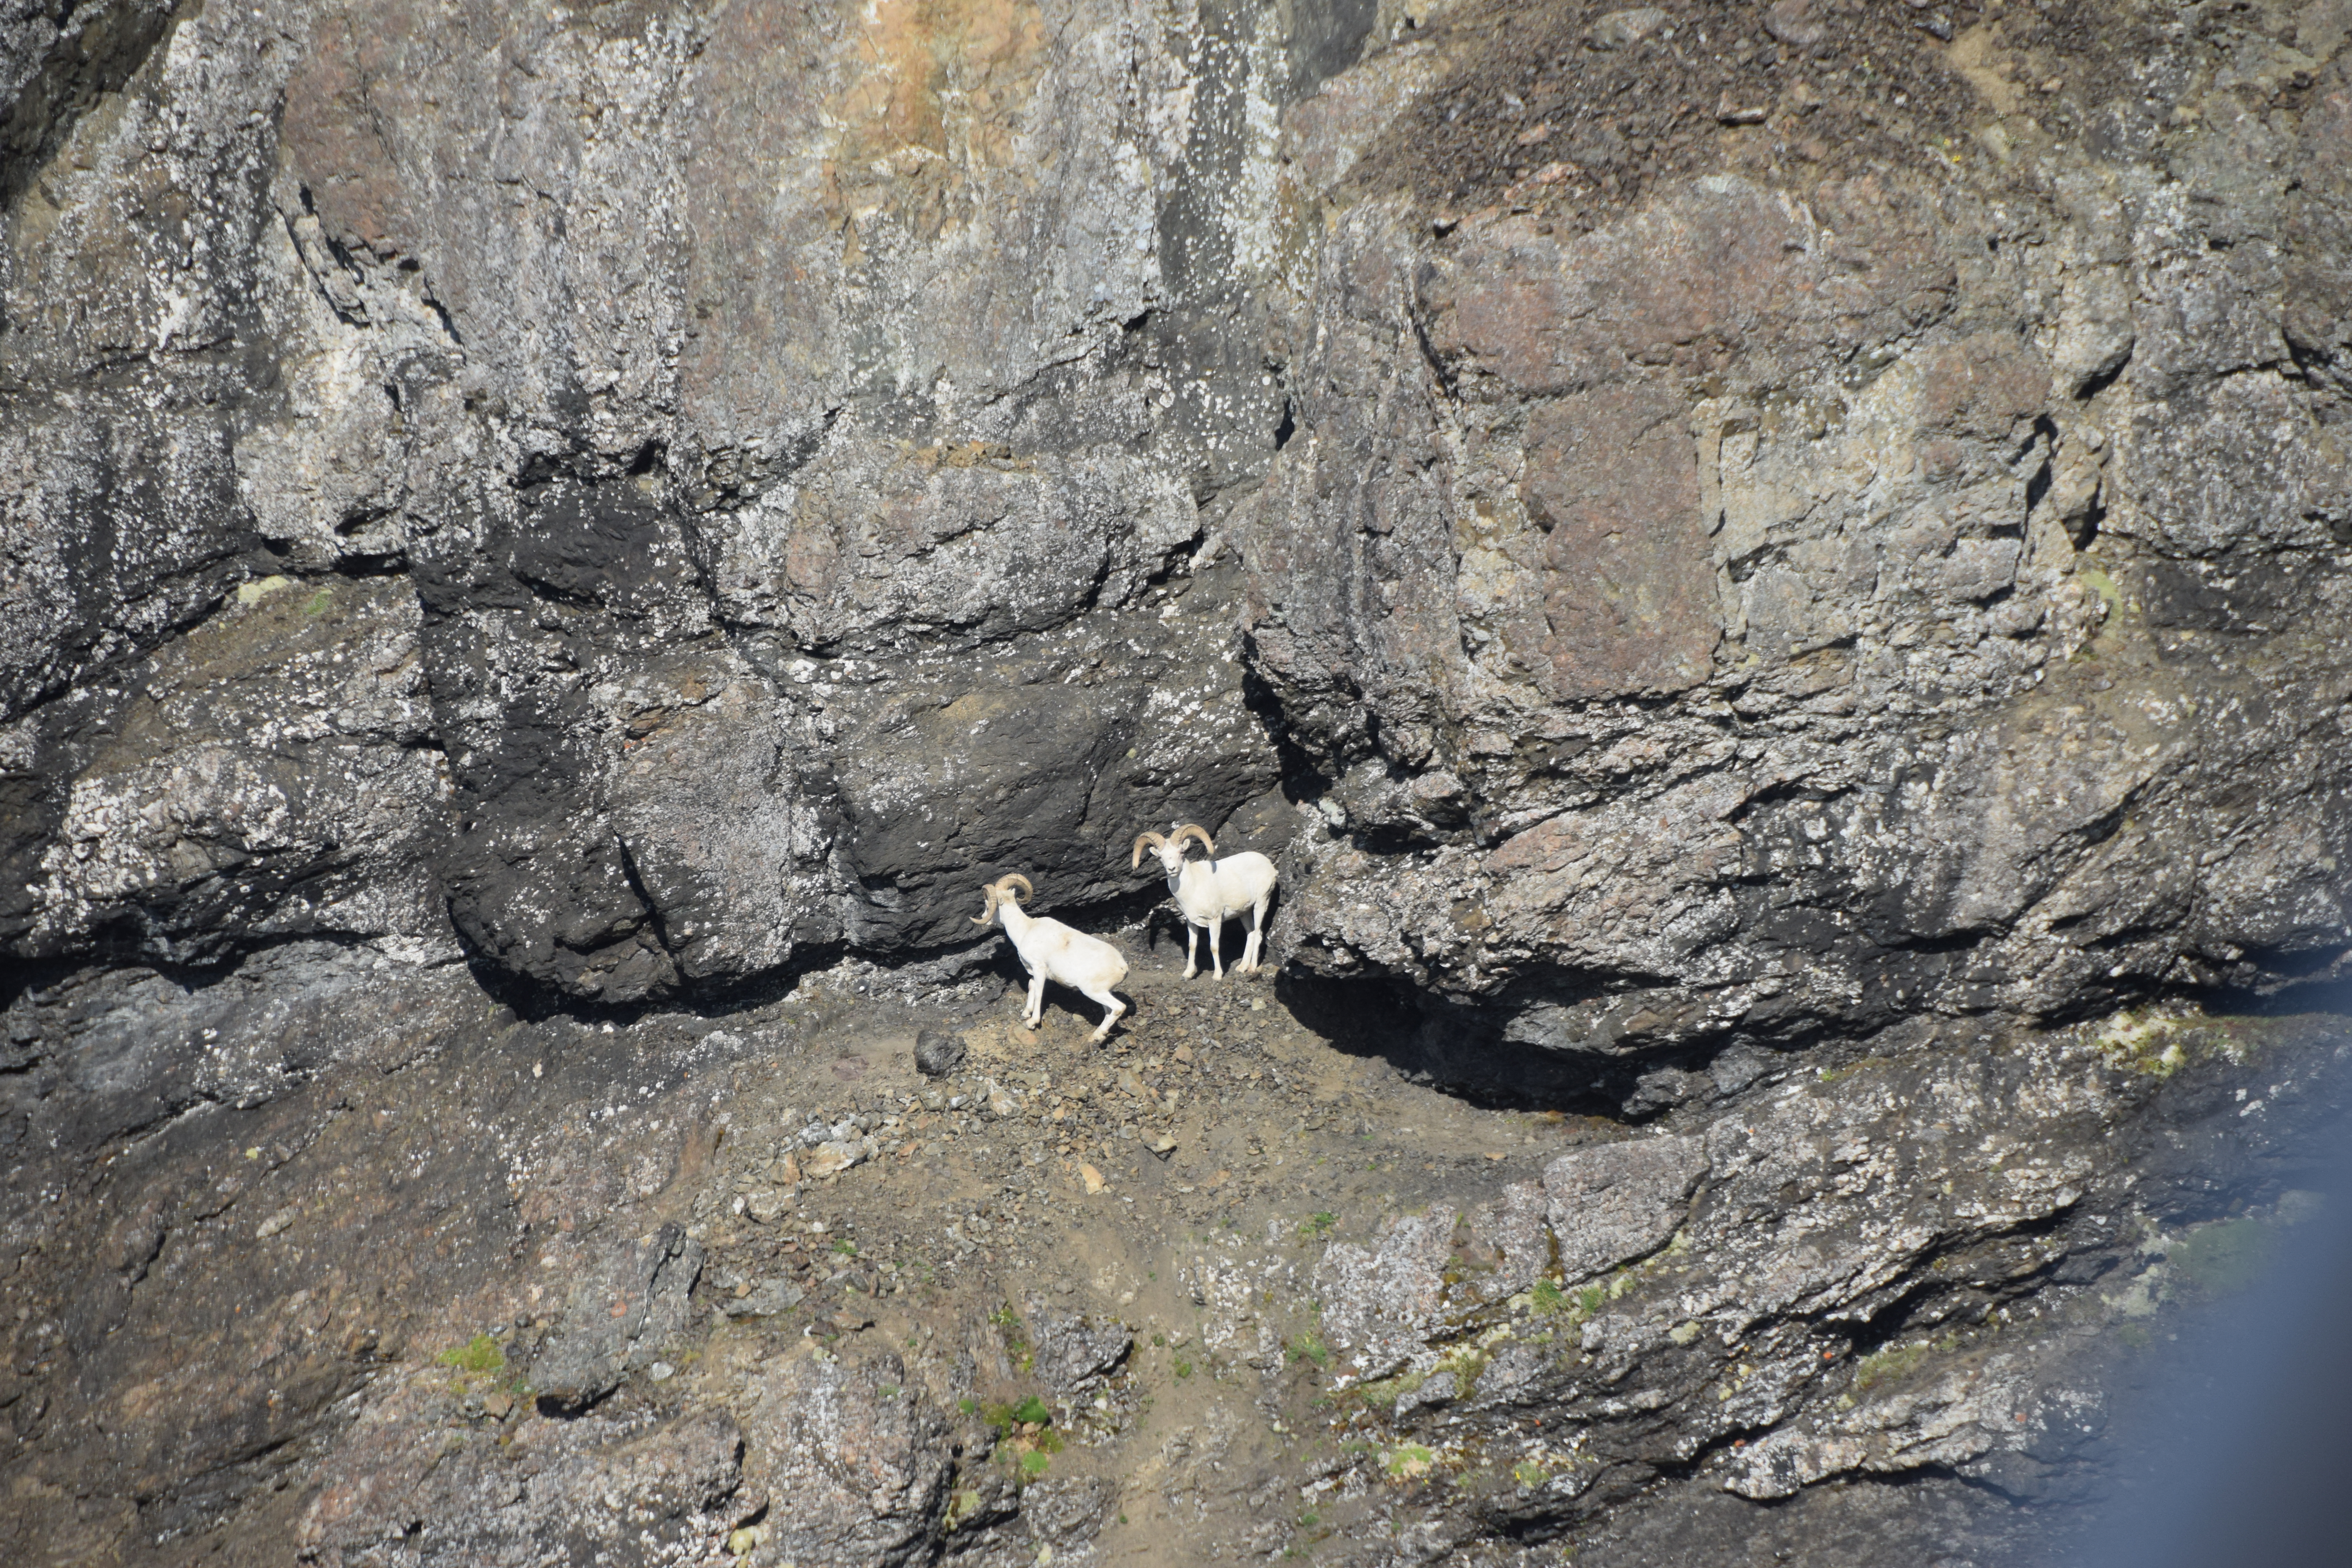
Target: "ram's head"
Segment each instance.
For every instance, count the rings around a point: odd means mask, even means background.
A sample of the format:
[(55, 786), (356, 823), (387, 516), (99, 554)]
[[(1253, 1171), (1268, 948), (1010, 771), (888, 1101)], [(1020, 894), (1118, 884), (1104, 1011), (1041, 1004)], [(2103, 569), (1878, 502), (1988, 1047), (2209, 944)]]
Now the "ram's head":
[(1141, 858), (1148, 848), (1158, 857), (1170, 878), (1180, 875), (1185, 861), (1185, 843), (1188, 838), (1197, 838), (1202, 845), (1206, 855), (1213, 860), (1215, 850), (1210, 833), (1197, 824), (1181, 824), (1169, 836), (1147, 831), (1135, 838), (1131, 858), (1131, 869), (1139, 868)]
[[(982, 915), (974, 918), (973, 923), (987, 925), (994, 920), (1000, 903), (1009, 903), (1017, 908), (1022, 899), (1034, 896), (1034, 888), (1026, 878), (1017, 873), (1010, 873), (983, 888), (984, 907)], [(1013, 889), (1013, 884), (1018, 884), (1020, 892), (1016, 895)]]

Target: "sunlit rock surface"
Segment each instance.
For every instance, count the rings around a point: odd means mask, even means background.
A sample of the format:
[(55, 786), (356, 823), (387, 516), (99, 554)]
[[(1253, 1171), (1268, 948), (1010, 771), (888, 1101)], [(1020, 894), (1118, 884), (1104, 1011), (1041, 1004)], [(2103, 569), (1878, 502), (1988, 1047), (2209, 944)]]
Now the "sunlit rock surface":
[[(174, 1560), (197, 1540), (234, 1561), (884, 1561), (1338, 1549), (1299, 1517), (1346, 1500), (1370, 1563), (1578, 1540), (1622, 1564), (1721, 1553), (1767, 1499), (1825, 1543), (1910, 1528), (1922, 1557), (2035, 1532), (1924, 1482), (1904, 1508), (1850, 1480), (1928, 1474), (2041, 1507), (2088, 1487), (2123, 1330), (2194, 1296), (2148, 1260), (2200, 1226), (2289, 1227), (2312, 1139), (2339, 1100), (2330, 1026), (2167, 1025), (2322, 1005), (2352, 964), (2352, 6), (2133, 5), (1181, 3), (26, 4), (0, 17), (0, 1310), (8, 1560)], [(1018, 869), (1045, 911), (1149, 945), (1160, 885), (1122, 850), (1181, 820), (1281, 863), (1267, 1006), (1153, 990), (1099, 1076), (1054, 1044), (992, 1033), (939, 1107), (880, 1042), (975, 1023), (1006, 961), (970, 923), (982, 883)], [(1347, 1052), (1483, 1097), (1407, 1125), (1336, 1110)], [(1102, 1226), (1067, 1257), (1008, 1242), (1013, 1192)], [(858, 1211), (895, 1271), (804, 1226), (829, 1204)], [(793, 1018), (813, 974), (903, 1003)], [(1063, 1425), (1013, 1419), (1045, 1366)], [(487, 1333), (499, 1367), (435, 1359)]]

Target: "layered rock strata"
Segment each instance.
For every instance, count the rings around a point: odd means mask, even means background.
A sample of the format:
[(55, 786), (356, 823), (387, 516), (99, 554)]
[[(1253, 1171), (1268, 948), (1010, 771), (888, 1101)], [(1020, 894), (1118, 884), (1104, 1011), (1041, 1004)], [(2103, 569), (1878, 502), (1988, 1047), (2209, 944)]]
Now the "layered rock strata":
[[(805, 1286), (728, 1257), (688, 1073), (735, 1059), (709, 1026), (823, 972), (972, 1000), (977, 887), (1019, 869), (1048, 910), (1109, 928), (1160, 897), (1119, 853), (1137, 830), (1192, 819), (1281, 860), (1277, 1006), (1382, 1020), (1347, 1043), (1490, 1094), (1663, 1126), (1559, 1151), (1488, 1194), (1463, 1170), (1260, 1285), (1316, 1300), (1383, 1467), (1322, 1491), (1478, 1472), (1508, 1421), (1584, 1434), (1503, 1503), (1447, 1492), (1394, 1538), (1432, 1553), (1570, 1529), (1670, 1558), (1705, 1493), (1841, 1515), (1840, 1479), (1921, 1469), (2023, 1492), (2074, 1473), (2052, 1388), (2103, 1388), (2089, 1280), (2133, 1258), (2114, 1226), (2273, 1220), (2288, 1186), (2245, 1103), (2282, 1104), (2259, 1054), (2200, 1057), (2194, 1171), (2144, 1202), (2119, 1162), (2168, 1146), (2163, 1101), (2072, 1023), (2158, 998), (2236, 1009), (2344, 979), (2352, 948), (2351, 10), (2338, 0), (2216, 4), (1209, 4), (201, 5), (29, 1), (0, 17), (0, 1079), (19, 1555), (175, 1551), (204, 1530), (353, 1561), (540, 1552), (817, 1560), (1089, 1549), (1112, 1496), (957, 1465), (1044, 1436), (950, 1416), (992, 1376), (882, 1360), (722, 1363), (725, 1397), (652, 1398), (715, 1323), (803, 1311)], [(531, 1394), (494, 1415), (437, 1339), (471, 1321), (530, 1365)], [(740, 1211), (880, 1161), (844, 1116)], [(1276, 1385), (1300, 1364), (1234, 1295), (1224, 1355)], [(1075, 1367), (1108, 1331), (976, 1295)], [(1226, 1465), (1244, 1429), (1205, 1414), (1171, 1474)], [(1793, 1049), (1895, 1064), (1803, 1092)], [(1995, 1341), (1995, 1314), (2032, 1299), (2065, 1334)], [(1257, 1275), (1193, 1258), (1202, 1304)], [(599, 1143), (626, 1085), (650, 1131)], [(1951, 1151), (1958, 1136), (2001, 1144), (1991, 1174)], [(807, 1500), (790, 1538), (751, 1500)], [(2317, 1067), (2275, 1079), (2321, 1114)], [(1884, 1363), (1837, 1384), (1840, 1345)]]

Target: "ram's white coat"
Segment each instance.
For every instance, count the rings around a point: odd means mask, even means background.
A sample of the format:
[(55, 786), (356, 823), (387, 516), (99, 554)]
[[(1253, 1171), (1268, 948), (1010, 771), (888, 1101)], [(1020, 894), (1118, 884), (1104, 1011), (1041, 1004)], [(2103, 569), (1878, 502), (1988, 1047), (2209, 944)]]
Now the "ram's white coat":
[[(1194, 952), (1200, 931), (1208, 931), (1213, 973), (1222, 979), (1223, 972), (1219, 949), (1223, 921), (1248, 910), (1252, 921), (1237, 973), (1249, 973), (1258, 966), (1265, 915), (1279, 874), (1272, 862), (1260, 853), (1246, 851), (1218, 858), (1210, 835), (1196, 824), (1184, 824), (1167, 836), (1147, 831), (1136, 838), (1130, 866), (1139, 868), (1143, 851), (1149, 847), (1162, 864), (1168, 885), (1187, 924), (1187, 964), (1182, 975), (1187, 979), (1198, 973)], [(1202, 860), (1187, 860), (1183, 845), (1189, 837), (1198, 837), (1208, 856)]]
[(1107, 1010), (1101, 1025), (1089, 1038), (1097, 1043), (1104, 1039), (1127, 1008), (1112, 992), (1129, 972), (1126, 957), (1111, 943), (1076, 931), (1052, 918), (1029, 916), (1021, 907), (1010, 885), (1018, 882), (1023, 894), (1034, 894), (1029, 880), (1016, 872), (983, 888), (984, 911), (973, 923), (987, 924), (1000, 920), (1031, 980), (1024, 1022), (1034, 1026), (1041, 1021), (1045, 985), (1049, 979), (1080, 992)]

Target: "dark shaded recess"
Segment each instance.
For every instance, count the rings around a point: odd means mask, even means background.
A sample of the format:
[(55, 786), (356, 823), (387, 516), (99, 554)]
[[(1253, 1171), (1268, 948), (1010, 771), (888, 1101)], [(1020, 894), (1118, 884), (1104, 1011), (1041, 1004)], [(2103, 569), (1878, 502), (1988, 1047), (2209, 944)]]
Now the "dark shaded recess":
[(2151, 557), (2138, 563), (2134, 586), (2151, 626), (2199, 631), (2259, 634), (2285, 629), (2290, 618), (2305, 613), (2295, 608), (2305, 586), (2297, 581), (2298, 563), (2272, 555), (2250, 554), (2188, 560)]
[(2046, 414), (2034, 419), (2033, 429), (2042, 441), (2041, 448), (2042, 461), (2028, 479), (2025, 492), (2026, 510), (2029, 515), (2039, 507), (2055, 481), (2052, 458), (2060, 437), (2054, 422)]
[(1285, 45), (1290, 68), (1284, 101), (1294, 101), (1314, 92), (1323, 82), (1352, 66), (1359, 59), (1377, 18), (1378, 0), (1313, 0), (1292, 7), (1290, 17), (1292, 30)]
[[(522, 510), (510, 535), (492, 545), (514, 577), (545, 596), (577, 605), (602, 606), (622, 615), (644, 614), (658, 593), (674, 534), (660, 506), (631, 481), (588, 483), (556, 478), (524, 489)], [(647, 472), (658, 458), (641, 451), (635, 473)]]
[(122, 90), (177, 18), (180, 6), (173, 0), (37, 0), (37, 8), (60, 32), (0, 116), (0, 210), (12, 206), (36, 174), (61, 147), (79, 120), (103, 96)]
[[(29, 936), (36, 908), (28, 885), (37, 883), (42, 853), (64, 819), (69, 795), (70, 781), (51, 771), (38, 769), (29, 772), (0, 771), (0, 943), (16, 944)], [(0, 957), (0, 1006), (9, 994), (5, 977), (7, 966), (16, 961)]]
[(1306, 1026), (1343, 1053), (1361, 1059), (1381, 1058), (1408, 1080), (1431, 1086), (1483, 1109), (1617, 1115), (1636, 1078), (1662, 1064), (1656, 1059), (1626, 1062), (1571, 1056), (1503, 1038), (1497, 1009), (1435, 999), (1400, 977), (1331, 978), (1286, 967), (1276, 977), (1276, 998)]
[(1295, 803), (1319, 799), (1337, 781), (1321, 767), (1315, 755), (1292, 731), (1280, 697), (1260, 673), (1264, 662), (1252, 630), (1244, 625), (1241, 634), (1243, 647), (1241, 686), (1244, 704), (1260, 724), (1273, 746), (1282, 770), (1280, 786), (1285, 798)]

